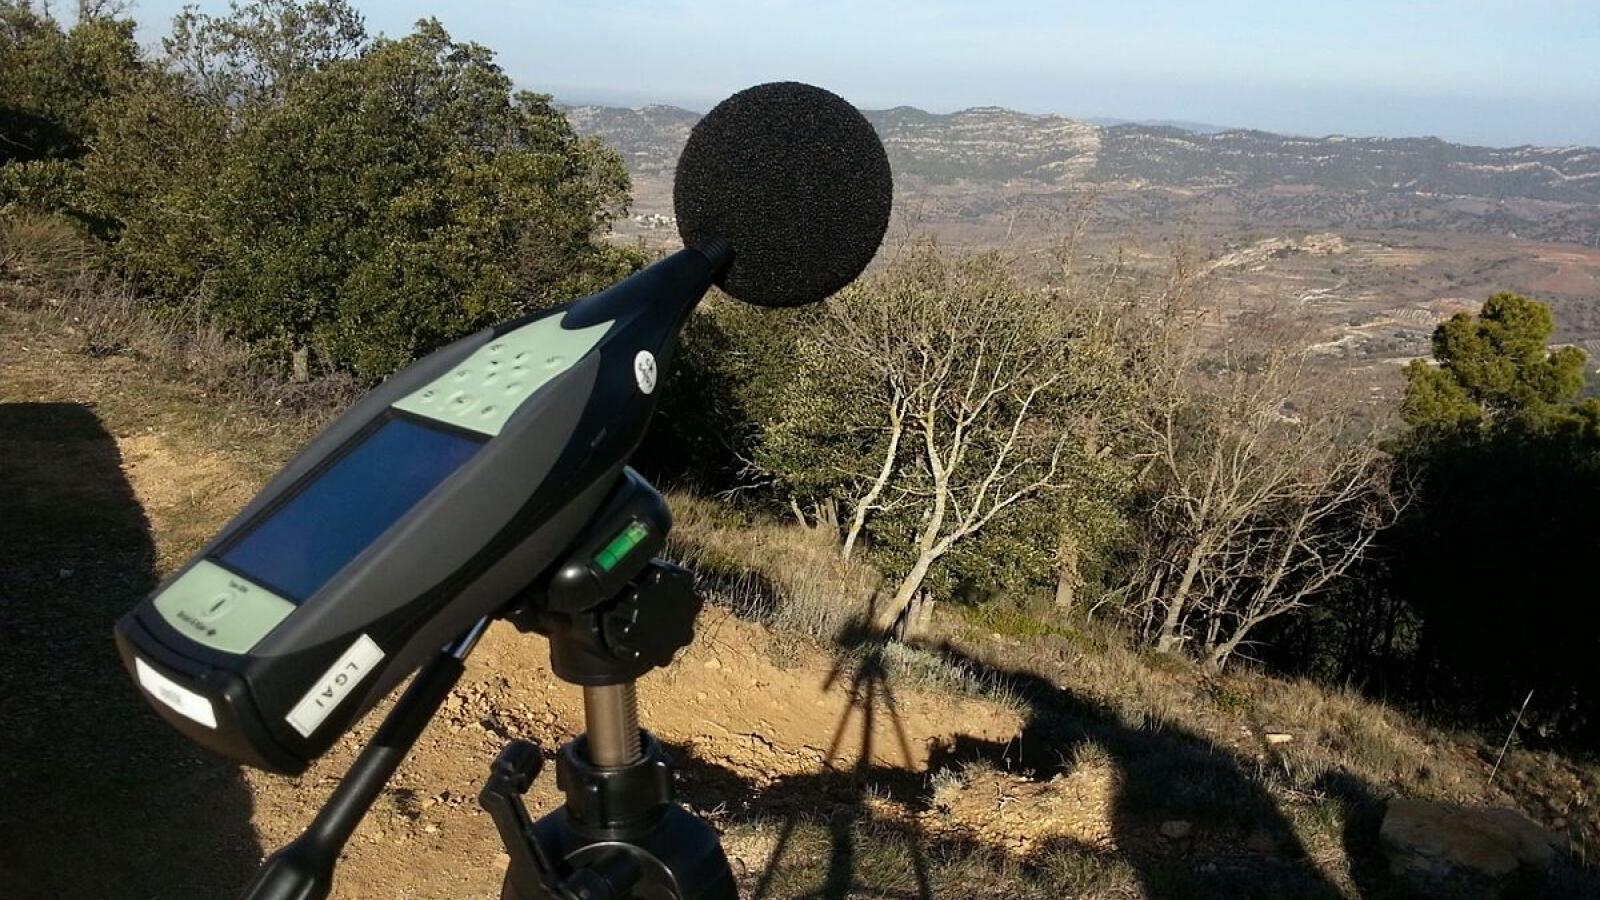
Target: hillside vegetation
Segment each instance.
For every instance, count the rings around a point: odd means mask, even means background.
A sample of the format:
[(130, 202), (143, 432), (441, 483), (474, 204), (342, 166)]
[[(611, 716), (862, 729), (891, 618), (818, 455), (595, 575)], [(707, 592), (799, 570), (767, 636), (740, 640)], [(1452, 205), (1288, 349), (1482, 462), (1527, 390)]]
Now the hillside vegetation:
[[(931, 870), (1003, 893), (1383, 897), (1397, 892), (1375, 845), (1386, 798), (1398, 795), (1518, 807), (1563, 837), (1571, 854), (1508, 870), (1495, 889), (1582, 890), (1595, 837), (1591, 757), (1600, 737), (1600, 608), (1588, 602), (1599, 543), (1600, 417), (1582, 348), (1556, 345), (1552, 308), (1501, 283), (1435, 327), (1427, 358), (1412, 358), (1398, 403), (1349, 380), (1280, 298), (1216, 296), (1231, 283), (1211, 276), (1291, 253), (1332, 257), (1347, 247), (1337, 236), (1257, 245), (1206, 263), (1181, 251), (1140, 261), (1086, 248), (1094, 207), (1056, 224), (1050, 246), (1028, 256), (957, 249), (908, 230), (869, 274), (822, 305), (770, 311), (711, 296), (689, 323), (637, 465), (679, 492), (676, 552), (733, 615), (754, 688), (791, 663), (823, 676), (783, 682), (803, 709), (845, 698), (867, 723), (856, 768), (844, 777), (827, 723), (757, 707), (736, 712), (792, 728), (786, 743), (720, 717), (715, 701), (671, 682), (699, 714), (668, 720), (768, 742), (787, 766), (762, 770), (716, 740), (726, 768), (701, 767), (717, 802), (746, 804), (723, 823), (781, 875), (792, 842), (814, 837), (790, 894), (817, 871), (831, 897), (883, 875), (871, 891), (930, 893)], [(101, 600), (133, 601), (333, 410), (412, 359), (485, 324), (573, 297), (642, 266), (649, 255), (609, 238), (630, 194), (618, 153), (577, 132), (547, 96), (516, 91), (487, 48), (455, 41), (432, 19), (401, 38), (371, 37), (348, 3), (256, 0), (217, 17), (185, 10), (159, 54), (139, 51), (130, 21), (91, 3), (70, 27), (25, 1), (0, 0), (0, 272), (15, 457), (40, 474), (9, 486), (7, 524), (44, 518), (38, 536), (11, 524), (14, 630), (37, 637), (29, 672), (84, 652), (107, 680)], [(958, 148), (950, 164), (989, 179), (985, 153), (1056, 127), (1060, 141), (1105, 142), (1104, 134), (1055, 121), (1013, 128), (992, 108), (934, 141), (950, 121), (900, 109), (884, 135), (901, 159)], [(563, 733), (520, 693), (549, 686), (505, 677), (461, 701), (494, 725), (458, 752), (528, 728)], [(49, 510), (120, 503), (105, 538), (119, 548), (81, 592), (68, 579), (101, 525)], [(923, 694), (922, 744), (902, 737), (898, 763), (877, 759), (874, 734), (897, 716), (892, 685)], [(223, 450), (213, 469), (157, 462), (133, 489), (119, 481), (125, 454), (197, 456), (194, 446)], [(68, 440), (107, 484), (78, 498), (52, 447)], [(833, 806), (774, 825), (762, 817), (764, 791), (789, 805), (820, 789)], [(245, 799), (288, 796), (214, 766), (206, 770)], [(1049, 151), (1026, 165), (1086, 177), (1074, 154)], [(48, 785), (33, 749), (17, 790)], [(1045, 826), (1020, 828), (1007, 806), (1020, 797)], [(67, 719), (16, 732), (72, 740)], [(486, 656), (514, 668), (533, 657), (507, 649)], [(684, 119), (658, 109), (647, 125), (682, 129)], [(704, 762), (697, 732), (675, 737)], [(143, 780), (123, 800), (154, 803)]]
[[(1425, 194), (1532, 199), (1580, 203), (1600, 203), (1600, 152), (1591, 147), (1544, 147), (1490, 148), (1456, 144), (1433, 138), (1297, 137), (1243, 129), (1227, 129), (1201, 133), (1171, 126), (1132, 124), (1101, 126), (1060, 116), (1032, 115), (997, 107), (979, 107), (951, 113), (932, 113), (910, 107), (865, 111), (885, 142), (897, 175), (907, 179), (1054, 182), (1075, 179), (1101, 183), (1136, 182), (1178, 188), (1261, 188), (1293, 185), (1402, 194)], [(566, 111), (580, 132), (601, 136), (630, 162), (647, 159), (668, 171), (698, 114), (672, 106), (651, 106), (635, 109), (578, 105)]]

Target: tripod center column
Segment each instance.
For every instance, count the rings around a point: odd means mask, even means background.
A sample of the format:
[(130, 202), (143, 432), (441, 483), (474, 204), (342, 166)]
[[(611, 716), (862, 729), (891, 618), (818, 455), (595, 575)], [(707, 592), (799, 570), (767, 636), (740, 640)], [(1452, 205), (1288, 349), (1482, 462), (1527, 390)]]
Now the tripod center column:
[(628, 681), (621, 684), (583, 687), (586, 727), (586, 743), (590, 763), (600, 768), (622, 768), (640, 760), (641, 747), (635, 682)]

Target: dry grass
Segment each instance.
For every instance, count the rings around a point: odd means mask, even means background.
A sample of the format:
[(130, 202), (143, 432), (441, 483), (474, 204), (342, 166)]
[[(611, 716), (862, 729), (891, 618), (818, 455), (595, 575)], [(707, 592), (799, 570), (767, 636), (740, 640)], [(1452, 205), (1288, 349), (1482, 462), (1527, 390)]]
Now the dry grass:
[(68, 223), (56, 217), (22, 212), (0, 215), (0, 278), (24, 285), (43, 288), (69, 283), (92, 271), (95, 258), (93, 245)]
[(833, 810), (831, 816), (822, 811), (793, 821), (754, 821), (731, 825), (722, 836), (739, 878), (742, 896), (755, 896), (763, 881), (768, 897), (954, 897), (1002, 900), (1110, 900), (1142, 897), (1140, 872), (1114, 852), (1068, 844), (1051, 846), (1023, 860), (967, 840), (933, 839), (918, 831), (845, 810)]
[(971, 665), (902, 643), (880, 640), (870, 627), (881, 577), (865, 563), (841, 560), (835, 537), (827, 532), (790, 523), (755, 520), (694, 494), (678, 492), (669, 498), (675, 516), (669, 551), (678, 561), (696, 570), (703, 591), (742, 617), (761, 622), (774, 630), (773, 650), (784, 663), (820, 646), (836, 654), (872, 658), (894, 685), (908, 685), (928, 692), (948, 692), (983, 698), (1010, 709), (1020, 709), (1021, 701), (1006, 679)]
[(921, 648), (897, 642), (887, 642), (875, 648), (891, 682), (896, 684), (909, 683), (923, 690), (962, 694), (985, 699), (1002, 707), (1020, 712), (1025, 710), (1026, 704), (1010, 681), (992, 670), (947, 658)]
[(682, 562), (696, 570), (709, 592), (741, 615), (767, 624), (775, 629), (832, 644), (846, 640), (850, 631), (868, 620), (872, 599), (879, 586), (879, 575), (863, 564), (841, 560), (833, 535), (791, 524), (749, 520), (714, 502), (690, 494), (674, 493), (669, 500), (675, 516), (670, 551)]
[[(1120, 721), (1134, 732), (1157, 735), (1177, 729), (1204, 735), (1224, 747), (1233, 747), (1268, 779), (1291, 790), (1306, 790), (1333, 772), (1345, 771), (1391, 790), (1460, 800), (1470, 789), (1471, 774), (1459, 770), (1461, 759), (1436, 754), (1424, 736), (1430, 732), (1401, 714), (1349, 690), (1333, 689), (1307, 681), (1286, 681), (1252, 673), (1216, 675), (1179, 656), (1153, 654), (1130, 645), (1113, 626), (1080, 622), (1071, 627), (1034, 618), (1019, 610), (989, 613), (960, 610), (940, 616), (929, 644), (945, 643), (959, 648), (959, 657), (897, 643), (871, 646), (893, 677), (925, 688), (994, 698), (1014, 708), (1023, 702), (1005, 672), (1035, 673)], [(833, 535), (791, 523), (753, 520), (705, 498), (679, 493), (670, 498), (676, 521), (672, 551), (701, 574), (712, 594), (742, 615), (819, 642), (839, 642), (867, 615), (879, 577), (864, 565), (840, 561)], [(1264, 733), (1291, 734), (1292, 741), (1267, 749)]]
[(261, 360), (215, 325), (183, 311), (156, 305), (97, 267), (94, 247), (70, 225), (57, 218), (25, 214), (0, 215), (0, 303), (27, 311), (43, 313), (61, 324), (82, 352), (95, 357), (128, 356), (149, 364), (165, 379), (199, 387), (210, 395), (251, 406), (281, 422), (309, 430), (343, 408), (360, 395), (360, 386), (348, 376), (331, 372), (298, 384), (285, 378), (279, 368)]
[(1332, 688), (1303, 680), (1287, 681), (1256, 676), (1250, 679), (1255, 688), (1246, 715), (1257, 731), (1287, 734), (1294, 738), (1273, 754), (1287, 781), (1300, 785), (1315, 784), (1331, 773), (1352, 772), (1371, 783), (1409, 794), (1459, 801), (1471, 799), (1485, 784), (1476, 771), (1465, 771), (1460, 757), (1438, 753), (1426, 738), (1424, 728), (1398, 712), (1347, 689)]
[[(712, 595), (796, 642), (856, 644), (833, 652), (873, 653), (893, 681), (922, 689), (982, 696), (1019, 710), (1036, 721), (1088, 735), (1088, 740), (1057, 754), (1063, 767), (1075, 768), (1084, 754), (1103, 764), (1109, 752), (1122, 772), (1129, 808), (1241, 828), (1277, 815), (1328, 879), (1349, 886), (1349, 834), (1372, 832), (1386, 798), (1400, 794), (1458, 802), (1516, 806), (1568, 838), (1580, 858), (1595, 843), (1583, 800), (1600, 773), (1594, 766), (1535, 764), (1536, 754), (1512, 752), (1510, 784), (1488, 786), (1483, 740), (1442, 731), (1360, 693), (1304, 680), (1286, 680), (1243, 669), (1224, 674), (1209, 671), (1182, 656), (1152, 653), (1132, 645), (1112, 623), (1051, 620), (1052, 611), (1016, 606), (982, 612), (944, 606), (921, 646), (864, 642), (850, 630), (867, 615), (879, 577), (865, 566), (840, 561), (832, 535), (786, 522), (754, 519), (702, 498), (678, 493), (671, 500), (678, 519), (673, 551), (700, 570)], [(1067, 896), (1131, 896), (1127, 860), (1070, 846), (1031, 861), (1028, 878), (1007, 885), (1017, 895), (1061, 890)], [(944, 871), (970, 868), (1006, 883), (976, 854)], [(905, 844), (906, 836), (877, 832), (860, 846), (865, 853), (873, 841)], [(1055, 708), (1039, 707), (1039, 683), (1063, 701)], [(869, 852), (894, 855), (905, 851), (873, 845)]]

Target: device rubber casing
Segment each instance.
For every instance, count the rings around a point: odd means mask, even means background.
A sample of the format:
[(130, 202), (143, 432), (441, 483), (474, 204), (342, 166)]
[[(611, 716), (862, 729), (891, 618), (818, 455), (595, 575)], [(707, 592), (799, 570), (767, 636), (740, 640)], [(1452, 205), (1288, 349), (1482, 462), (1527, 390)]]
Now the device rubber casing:
[[(673, 255), (599, 294), (468, 336), (417, 362), (380, 385), (317, 435), (216, 537), (115, 626), (118, 649), (131, 673), (137, 659), (211, 702), (218, 725), (211, 729), (161, 702), (151, 703), (163, 717), (196, 742), (237, 762), (296, 775), (429, 656), (485, 616), (495, 615), (547, 574), (612, 492), (652, 413), (657, 392), (646, 390), (633, 369), (640, 352), (650, 352), (664, 373), (683, 320), (710, 285), (718, 263), (693, 248)], [(244, 654), (228, 653), (199, 644), (173, 627), (154, 606), (154, 598), (202, 559), (214, 562), (233, 540), (285, 503), (389, 417), (400, 415), (391, 406), (441, 376), (492, 340), (546, 316), (561, 316), (564, 329), (611, 323), (594, 348), (527, 397), (492, 437)], [(291, 727), (284, 716), (363, 635), (381, 647), (383, 658), (307, 737)]]

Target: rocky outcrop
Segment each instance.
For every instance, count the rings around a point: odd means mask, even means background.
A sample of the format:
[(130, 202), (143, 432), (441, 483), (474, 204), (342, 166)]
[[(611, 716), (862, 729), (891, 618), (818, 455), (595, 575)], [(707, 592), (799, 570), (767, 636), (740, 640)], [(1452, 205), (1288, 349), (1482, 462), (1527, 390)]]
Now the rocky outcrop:
[(1379, 834), (1393, 875), (1423, 897), (1457, 900), (1491, 900), (1505, 896), (1510, 889), (1542, 882), (1556, 854), (1553, 836), (1518, 812), (1501, 808), (1474, 808), (1399, 797), (1389, 803)]

